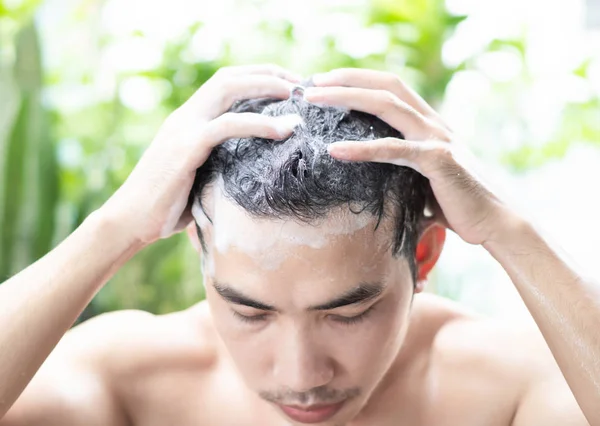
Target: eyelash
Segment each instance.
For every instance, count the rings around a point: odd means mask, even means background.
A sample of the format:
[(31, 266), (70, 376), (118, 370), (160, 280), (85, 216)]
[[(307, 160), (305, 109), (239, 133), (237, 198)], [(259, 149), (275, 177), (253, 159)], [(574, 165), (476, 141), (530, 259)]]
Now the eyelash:
[(374, 309), (374, 305), (363, 312), (355, 316), (349, 317), (337, 316), (333, 316), (333, 320), (343, 325), (348, 326), (355, 325), (365, 320), (368, 316)]
[(243, 315), (236, 311), (232, 309), (231, 311), (236, 318), (243, 322), (253, 324), (266, 320), (267, 314), (262, 314), (251, 316)]
[[(350, 317), (336, 316), (332, 316), (334, 321), (347, 326), (355, 325), (365, 320), (369, 314), (373, 311), (374, 305), (361, 313), (355, 316)], [(253, 324), (264, 321), (267, 318), (268, 314), (262, 314), (251, 316), (243, 315), (238, 312), (234, 310), (231, 310), (232, 314), (239, 320), (246, 323)]]

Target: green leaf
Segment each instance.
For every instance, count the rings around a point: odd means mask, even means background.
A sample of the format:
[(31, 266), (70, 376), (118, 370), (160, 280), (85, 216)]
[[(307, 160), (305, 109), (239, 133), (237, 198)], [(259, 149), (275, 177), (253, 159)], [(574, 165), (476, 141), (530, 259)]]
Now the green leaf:
[(27, 129), (30, 98), (22, 99), (20, 108), (10, 134), (3, 165), (4, 173), (4, 179), (2, 223), (2, 234), (0, 242), (0, 248), (2, 255), (0, 259), (0, 282), (14, 273), (13, 262), (17, 249), (17, 242), (20, 217), (22, 211), (24, 194), (25, 189), (23, 172), (26, 159), (27, 139), (26, 135)]
[(56, 148), (54, 142), (49, 135), (42, 135), (41, 144), (39, 148), (39, 171), (37, 184), (39, 188), (38, 195), (38, 215), (36, 223), (36, 230), (32, 240), (33, 244), (32, 255), (32, 259), (37, 259), (43, 256), (51, 249), (55, 230), (55, 220), (57, 204), (60, 198), (59, 183), (58, 177), (59, 173), (56, 155)]
[(588, 78), (588, 70), (590, 65), (592, 61), (591, 58), (588, 58), (576, 68), (573, 72), (573, 74), (579, 77), (586, 78)]
[(508, 48), (514, 48), (520, 53), (521, 57), (525, 57), (526, 48), (525, 39), (512, 39), (508, 40), (500, 39), (493, 39), (489, 44), (487, 48), (488, 51), (498, 51), (505, 50)]
[(14, 73), (17, 84), (22, 91), (38, 91), (41, 89), (42, 77), (39, 42), (36, 30), (32, 22), (24, 26), (17, 37), (16, 43), (16, 58), (14, 68)]
[(449, 27), (455, 27), (462, 22), (468, 18), (468, 16), (466, 15), (447, 15), (445, 22), (446, 26)]
[(40, 52), (36, 28), (30, 23), (22, 28), (16, 39), (16, 57), (14, 67), (15, 83), (20, 96), (20, 103), (7, 140), (3, 168), (2, 213), (1, 211), (3, 233), (0, 242), (1, 257), (0, 272), (4, 278), (18, 271), (34, 261), (49, 250), (54, 232), (54, 212), (58, 196), (57, 169), (54, 148), (50, 140), (50, 133), (46, 115), (40, 101), (42, 76)]

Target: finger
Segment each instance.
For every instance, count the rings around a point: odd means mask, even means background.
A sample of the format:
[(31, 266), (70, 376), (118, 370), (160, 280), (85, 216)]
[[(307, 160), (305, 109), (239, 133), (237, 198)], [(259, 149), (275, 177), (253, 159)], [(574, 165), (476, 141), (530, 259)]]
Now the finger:
[(304, 93), (305, 99), (309, 102), (319, 104), (342, 106), (354, 110), (362, 111), (376, 116), (403, 133), (404, 137), (408, 139), (428, 139), (436, 136), (436, 126), (419, 112), (390, 92), (383, 90), (379, 90), (345, 87), (322, 87), (316, 88), (312, 87), (306, 89)]
[(266, 139), (281, 140), (291, 135), (296, 127), (302, 123), (303, 119), (297, 114), (273, 117), (254, 113), (226, 113), (211, 121), (205, 126), (202, 132), (202, 145), (213, 148), (227, 140), (234, 138), (256, 137)]
[(301, 75), (292, 72), (276, 64), (254, 64), (252, 65), (234, 66), (224, 67), (220, 68), (215, 75), (231, 76), (250, 75), (260, 74), (273, 76), (285, 79), (294, 83), (299, 83), (304, 79)]
[[(385, 163), (408, 167), (431, 179), (432, 175), (432, 165), (437, 163), (431, 159), (440, 152), (449, 150), (448, 144), (437, 141), (409, 141), (393, 138), (386, 138), (372, 141), (342, 141), (333, 143), (328, 146), (328, 150), (331, 156), (340, 160), (353, 161), (364, 161)], [(427, 205), (430, 214), (428, 220), (439, 223), (446, 227), (451, 229), (436, 199), (432, 196)]]
[(313, 82), (316, 86), (342, 86), (362, 88), (377, 90), (387, 90), (393, 93), (400, 99), (409, 105), (424, 116), (430, 117), (443, 127), (448, 128), (440, 116), (427, 102), (405, 83), (395, 74), (388, 72), (364, 69), (346, 68), (340, 68), (321, 74), (314, 75), (312, 78)]
[(386, 138), (370, 141), (341, 141), (333, 143), (328, 146), (328, 151), (331, 156), (338, 159), (350, 161), (373, 162), (387, 163), (410, 167), (420, 172), (420, 168), (418, 163), (419, 151), (419, 147), (411, 142), (394, 138)]
[(239, 75), (219, 78), (208, 82), (203, 86), (188, 100), (183, 108), (194, 117), (211, 120), (227, 112), (236, 101), (244, 99), (267, 98), (288, 99), (295, 85), (287, 80), (278, 77), (267, 75)]

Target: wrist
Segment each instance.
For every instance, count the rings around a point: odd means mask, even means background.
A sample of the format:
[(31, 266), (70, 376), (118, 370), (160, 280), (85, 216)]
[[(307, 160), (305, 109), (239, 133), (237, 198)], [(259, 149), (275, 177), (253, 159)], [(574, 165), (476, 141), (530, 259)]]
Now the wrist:
[(113, 253), (128, 259), (143, 248), (145, 244), (131, 233), (131, 228), (123, 218), (115, 213), (105, 205), (91, 213), (84, 221), (82, 226), (86, 227), (96, 236), (101, 239), (108, 241), (114, 251)]
[(514, 252), (519, 252), (518, 248), (523, 248), (527, 240), (530, 240), (536, 233), (534, 226), (530, 221), (514, 212), (510, 211), (504, 213), (502, 217), (494, 231), (488, 239), (482, 243), (482, 246), (495, 257), (503, 250), (509, 249)]

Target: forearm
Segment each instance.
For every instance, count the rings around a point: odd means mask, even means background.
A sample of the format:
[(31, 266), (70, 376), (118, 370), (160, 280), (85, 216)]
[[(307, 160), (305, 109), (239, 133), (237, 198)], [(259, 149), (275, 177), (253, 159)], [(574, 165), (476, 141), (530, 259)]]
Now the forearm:
[(502, 237), (483, 245), (494, 256), (508, 273), (540, 329), (580, 406), (592, 425), (600, 425), (600, 415), (598, 409), (600, 402), (600, 335), (597, 330), (600, 325), (600, 286), (579, 274), (565, 255), (555, 248), (532, 226), (526, 222), (517, 220)]
[(0, 286), (0, 418), (6, 413), (61, 338), (104, 283), (139, 249), (139, 245), (119, 227), (119, 223), (98, 210), (88, 217), (84, 223), (51, 252)]

